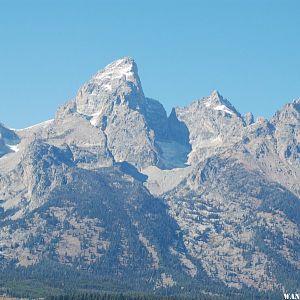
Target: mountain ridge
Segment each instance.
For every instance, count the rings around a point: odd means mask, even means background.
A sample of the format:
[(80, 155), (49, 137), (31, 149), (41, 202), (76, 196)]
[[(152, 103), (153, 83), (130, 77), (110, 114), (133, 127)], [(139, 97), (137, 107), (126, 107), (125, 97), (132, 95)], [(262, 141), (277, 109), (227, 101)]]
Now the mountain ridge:
[[(251, 113), (242, 116), (231, 103), (214, 90), (210, 96), (192, 102), (189, 106), (174, 108), (168, 116), (160, 101), (145, 97), (134, 60), (127, 57), (116, 61), (97, 73), (80, 88), (75, 98), (62, 105), (58, 110), (54, 119), (20, 130), (13, 130), (0, 126), (0, 265), (9, 274), (11, 265), (22, 273), (30, 269), (34, 273), (45, 261), (87, 272), (88, 276), (103, 277), (126, 282), (134, 290), (187, 294), (203, 291), (217, 293), (219, 288), (238, 293), (243, 289), (249, 291), (279, 291), (284, 288), (297, 289), (300, 281), (300, 185), (300, 100), (287, 104), (269, 120), (262, 118), (254, 119)], [(42, 280), (49, 282), (50, 275), (43, 271)]]

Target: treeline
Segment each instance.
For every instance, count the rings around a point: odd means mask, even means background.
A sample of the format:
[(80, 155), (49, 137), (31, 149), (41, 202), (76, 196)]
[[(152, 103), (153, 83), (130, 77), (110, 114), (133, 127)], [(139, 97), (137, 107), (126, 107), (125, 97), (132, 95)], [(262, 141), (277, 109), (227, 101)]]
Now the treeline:
[[(84, 293), (80, 294), (67, 295), (51, 296), (44, 299), (46, 300), (183, 300), (192, 299), (190, 298), (181, 297), (169, 296), (145, 295), (120, 294), (105, 294), (87, 293)], [(216, 299), (209, 296), (204, 296), (200, 298), (196, 298), (199, 300), (209, 300)]]
[(43, 298), (51, 300), (95, 299), (112, 300), (148, 300), (152, 299), (159, 300), (198, 299), (210, 300), (214, 299), (219, 300), (253, 299), (257, 300), (278, 299), (276, 292), (262, 292), (252, 289), (244, 289), (236, 290), (214, 282), (203, 275), (202, 280), (192, 282), (191, 278), (181, 278), (178, 285), (171, 289), (162, 289), (156, 292), (161, 294), (149, 295), (152, 291), (147, 282), (140, 280), (138, 283), (135, 273), (128, 274), (116, 280), (115, 276), (111, 275), (102, 276), (85, 270), (79, 270), (51, 261), (44, 260), (42, 263), (24, 268), (16, 268), (9, 266), (4, 269), (0, 269), (0, 293), (6, 294), (14, 297), (35, 299), (38, 298)]

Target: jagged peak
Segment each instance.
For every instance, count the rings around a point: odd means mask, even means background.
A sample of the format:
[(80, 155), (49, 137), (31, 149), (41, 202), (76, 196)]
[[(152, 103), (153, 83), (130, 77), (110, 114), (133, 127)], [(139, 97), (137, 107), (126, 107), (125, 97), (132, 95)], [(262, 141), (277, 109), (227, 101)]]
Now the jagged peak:
[(300, 112), (300, 99), (295, 99), (290, 103), (286, 104), (286, 107), (290, 107), (298, 112)]
[(279, 113), (287, 110), (294, 109), (298, 109), (300, 104), (300, 98), (298, 99), (293, 99), (293, 100), (289, 102), (284, 104), (282, 108), (277, 111), (277, 113)]
[(76, 106), (79, 113), (91, 116), (95, 114), (99, 114), (108, 108), (109, 111), (114, 104), (127, 103), (131, 108), (135, 109), (143, 107), (144, 103), (144, 96), (140, 80), (138, 74), (137, 66), (133, 58), (129, 57), (124, 57), (109, 64), (104, 68), (96, 73), (91, 79), (80, 88), (75, 99)]
[(233, 114), (236, 115), (240, 116), (240, 115), (233, 105), (226, 99), (216, 90), (213, 90), (210, 96), (204, 98), (200, 101), (208, 108), (210, 108), (219, 111), (223, 111), (228, 114), (233, 115)]
[(253, 112), (248, 112), (244, 114), (243, 119), (245, 123), (246, 126), (250, 125), (254, 123), (254, 117), (252, 113)]
[(202, 110), (203, 108), (211, 110), (220, 111), (222, 111), (228, 115), (234, 115), (240, 118), (242, 118), (241, 114), (235, 109), (235, 107), (216, 90), (213, 90), (211, 94), (208, 96), (194, 101), (190, 104), (184, 107), (180, 107), (178, 106), (174, 108), (174, 111), (177, 112), (188, 109), (198, 110), (198, 109)]
[(210, 96), (212, 98), (217, 100), (222, 101), (223, 97), (222, 96), (219, 92), (218, 90), (213, 90)]
[(136, 66), (135, 60), (131, 57), (127, 56), (114, 61), (106, 66), (104, 69), (119, 67), (129, 66)]
[(138, 71), (137, 66), (133, 58), (129, 57), (125, 57), (120, 59), (119, 59), (109, 64), (103, 69), (97, 72), (93, 79), (102, 81), (103, 80), (109, 81), (117, 79), (125, 79), (126, 81), (130, 81), (136, 83), (138, 83), (139, 79), (138, 78)]
[(276, 124), (280, 122), (285, 122), (290, 123), (299, 124), (300, 120), (300, 99), (295, 99), (290, 102), (285, 104), (280, 110), (276, 111), (276, 112), (271, 119), (272, 123)]
[(217, 90), (213, 90), (211, 94), (207, 97), (204, 97), (202, 100), (204, 104), (208, 107), (215, 105), (224, 104), (224, 100), (222, 96)]

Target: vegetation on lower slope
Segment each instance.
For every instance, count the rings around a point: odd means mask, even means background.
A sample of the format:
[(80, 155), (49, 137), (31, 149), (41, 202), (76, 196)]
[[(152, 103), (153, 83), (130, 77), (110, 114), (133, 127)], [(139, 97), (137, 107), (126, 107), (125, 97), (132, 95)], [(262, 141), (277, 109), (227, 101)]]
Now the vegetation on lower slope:
[(15, 268), (8, 269), (0, 274), (0, 293), (16, 297), (22, 297), (31, 299), (40, 297), (52, 300), (93, 299), (117, 300), (119, 299), (126, 300), (130, 299), (137, 300), (160, 299), (158, 300), (181, 299), (270, 299), (281, 299), (276, 293), (264, 293), (248, 289), (231, 289), (220, 284), (217, 285), (207, 281), (201, 283), (200, 281), (197, 288), (194, 283), (187, 282), (181, 282), (181, 286), (156, 290), (150, 290), (145, 283), (140, 282), (141, 286), (137, 290), (135, 282), (134, 273), (125, 280), (117, 280), (107, 276), (96, 275), (87, 271), (79, 271), (66, 266), (60, 266), (57, 264), (49, 261), (35, 267), (14, 269)]

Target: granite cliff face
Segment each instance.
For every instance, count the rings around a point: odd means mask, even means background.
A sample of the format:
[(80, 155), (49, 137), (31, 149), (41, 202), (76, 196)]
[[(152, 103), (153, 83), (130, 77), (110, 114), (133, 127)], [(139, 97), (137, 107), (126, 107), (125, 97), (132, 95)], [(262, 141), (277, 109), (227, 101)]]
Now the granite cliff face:
[(220, 288), (232, 288), (237, 295), (241, 289), (263, 291), (276, 291), (299, 288), (300, 270), (300, 100), (285, 105), (270, 121), (262, 118), (255, 120), (250, 112), (243, 117), (231, 103), (214, 90), (211, 95), (182, 108), (174, 108), (169, 117), (160, 102), (144, 96), (135, 61), (131, 58), (125, 58), (113, 62), (95, 75), (80, 88), (75, 98), (60, 107), (54, 119), (25, 129), (15, 130), (0, 126), (0, 263), (3, 273), (10, 277), (12, 266), (19, 275), (30, 271), (32, 276), (48, 282), (47, 272), (35, 273), (47, 262), (51, 262), (47, 269), (71, 268), (82, 275), (99, 280), (113, 280), (132, 289), (183, 293), (212, 292), (217, 293)]
[(99, 128), (105, 138), (106, 147), (111, 151), (115, 161), (127, 161), (139, 167), (147, 165), (155, 164), (157, 160), (157, 150), (154, 144), (154, 133), (151, 129), (146, 119), (146, 101), (138, 75), (137, 67), (132, 58), (125, 58), (112, 63), (92, 77), (89, 81), (80, 88), (75, 99), (71, 104), (73, 107), (71, 118), (74, 112), (89, 121), (92, 126)]

